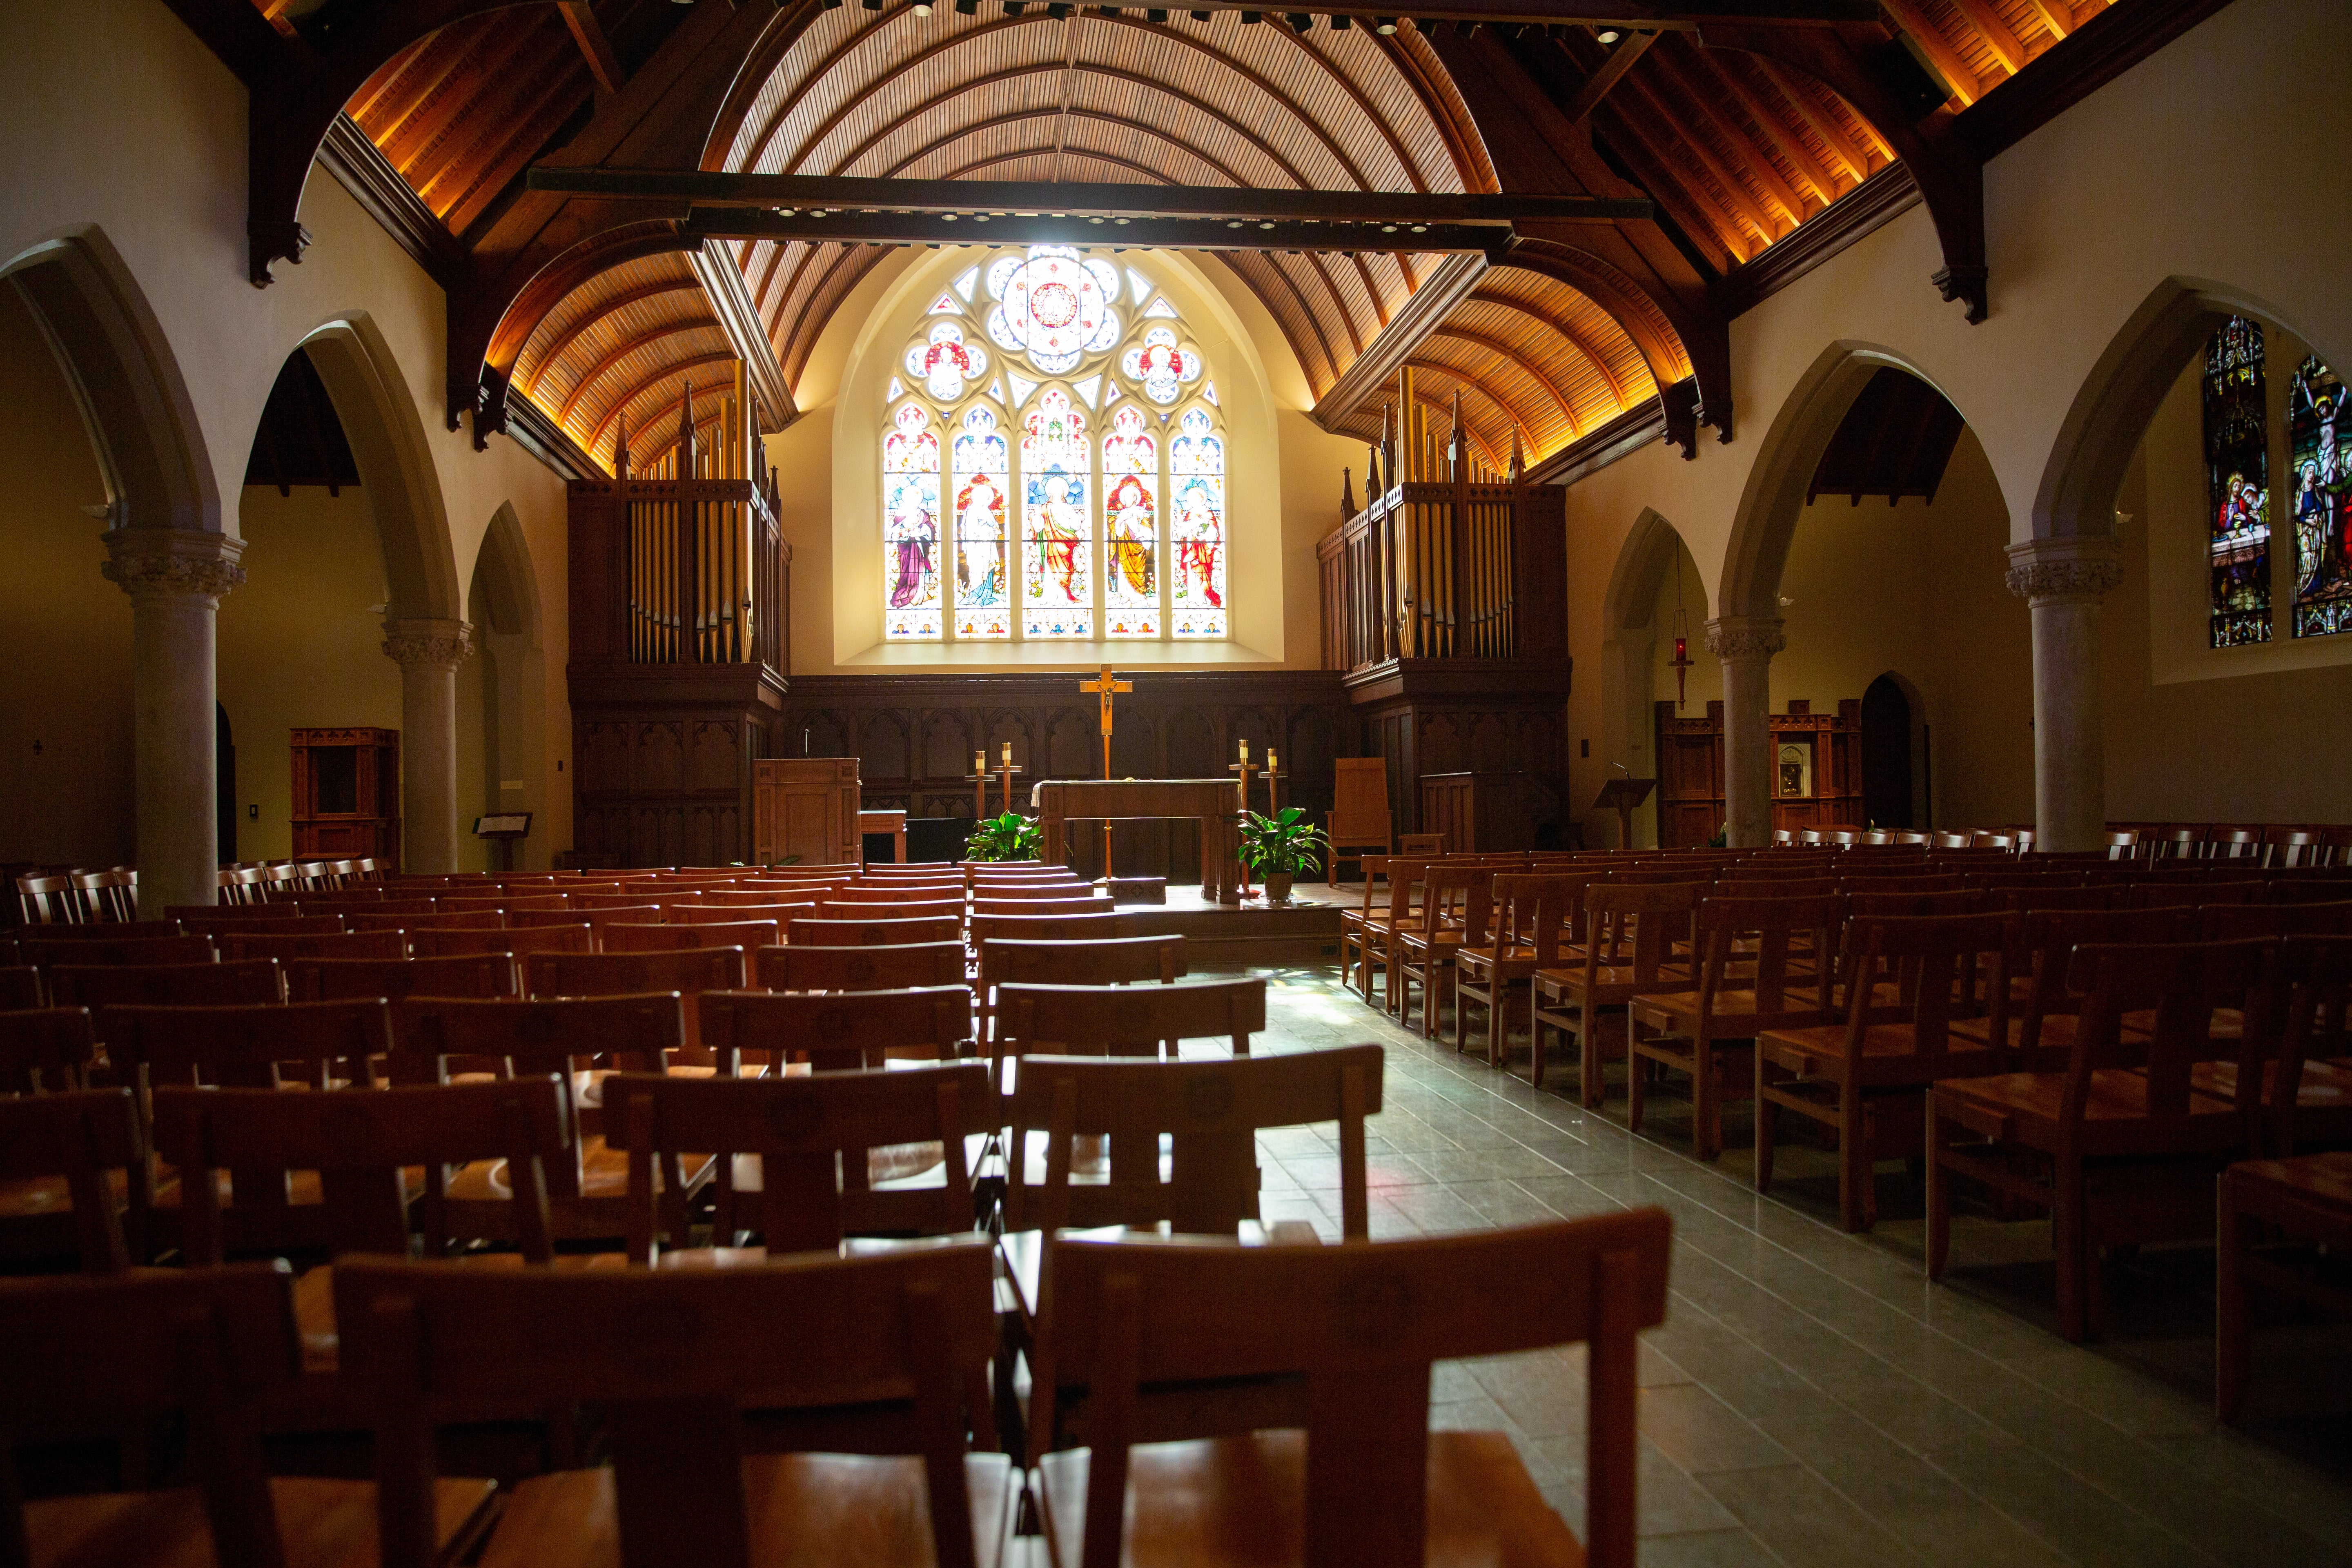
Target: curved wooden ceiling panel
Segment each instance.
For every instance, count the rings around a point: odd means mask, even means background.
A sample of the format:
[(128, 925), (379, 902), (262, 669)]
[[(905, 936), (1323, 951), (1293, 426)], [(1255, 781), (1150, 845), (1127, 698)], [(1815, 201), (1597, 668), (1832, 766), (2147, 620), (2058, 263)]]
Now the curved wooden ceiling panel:
[(728, 341), (684, 253), (669, 252), (628, 261), (601, 272), (567, 296), (531, 333), (516, 363), (513, 385), (610, 471), (619, 428), (618, 415), (626, 405), (632, 455), (645, 455), (674, 440), (676, 431), (645, 427), (659, 409), (678, 401), (686, 381), (698, 371), (704, 386), (720, 379), (707, 368), (732, 357)]

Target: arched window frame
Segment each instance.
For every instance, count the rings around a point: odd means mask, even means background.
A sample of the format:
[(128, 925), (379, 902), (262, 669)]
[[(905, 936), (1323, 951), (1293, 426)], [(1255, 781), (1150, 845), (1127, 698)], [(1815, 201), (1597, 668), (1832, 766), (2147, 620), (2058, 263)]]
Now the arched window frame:
[[(1118, 290), (1107, 293), (1119, 323), (1114, 342), (1049, 374), (989, 329), (989, 311), (1001, 303), (984, 287), (990, 269), (1009, 257), (1059, 252), (1108, 262), (1089, 252), (1042, 247), (990, 253), (939, 293), (908, 338), (885, 394), (887, 442), (902, 405), (921, 406), (940, 440), (940, 472), (931, 571), (940, 612), (935, 620), (890, 603), (922, 564), (892, 518), (893, 475), (884, 474), (884, 637), (889, 642), (1223, 641), (1231, 637), (1226, 528), (1232, 473), (1214, 474), (1213, 525), (1176, 539), (1178, 484), (1170, 466), (1181, 419), (1197, 409), (1224, 452), (1225, 426), (1209, 367), (1181, 314), (1140, 268), (1115, 262)], [(1051, 389), (1058, 389), (1082, 420), (1086, 527), (1080, 539), (1046, 539), (1030, 527), (1031, 474), (1021, 452), (1028, 418)], [(968, 603), (976, 558), (967, 553), (960, 497), (970, 477), (956, 467), (955, 439), (974, 408), (987, 408), (1006, 447), (1003, 574), (994, 606)], [(1148, 540), (1112, 535), (1111, 489), (1125, 474), (1111, 471), (1109, 447), (1124, 408), (1139, 411), (1151, 447), (1150, 472), (1133, 476), (1149, 486), (1152, 526)], [(936, 396), (915, 363), (950, 324), (986, 360), (951, 401)], [(1056, 578), (1082, 583), (1084, 602), (1050, 615), (1047, 595)], [(1206, 581), (1217, 603), (1178, 603), (1184, 584)], [(1139, 574), (1150, 587), (1148, 602), (1131, 585)], [(1121, 516), (1132, 531), (1134, 508)]]

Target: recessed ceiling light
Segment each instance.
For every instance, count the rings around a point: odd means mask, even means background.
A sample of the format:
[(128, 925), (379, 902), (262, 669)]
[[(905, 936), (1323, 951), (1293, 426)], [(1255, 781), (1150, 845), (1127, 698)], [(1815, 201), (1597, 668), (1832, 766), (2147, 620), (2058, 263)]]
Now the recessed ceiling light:
[(911, 8), (914, 15), (919, 17), (927, 17), (932, 15), (932, 6), (924, 0), (917, 0)]
[(1271, 221), (1265, 221), (1260, 224), (1261, 230), (1272, 230), (1276, 226), (1275, 223)]
[(1411, 231), (1417, 234), (1426, 232), (1428, 225), (1423, 224), (1411, 225)]
[(1391, 224), (1387, 224), (1382, 226), (1382, 232), (1387, 233), (1393, 233), (1398, 232), (1398, 226)]
[(1392, 36), (1398, 31), (1397, 19), (1393, 17), (1381, 16), (1375, 18), (1375, 31), (1382, 36)]
[(1603, 28), (1597, 35), (1598, 40), (1604, 45), (1612, 45), (1619, 41), (1622, 35), (1617, 28)]

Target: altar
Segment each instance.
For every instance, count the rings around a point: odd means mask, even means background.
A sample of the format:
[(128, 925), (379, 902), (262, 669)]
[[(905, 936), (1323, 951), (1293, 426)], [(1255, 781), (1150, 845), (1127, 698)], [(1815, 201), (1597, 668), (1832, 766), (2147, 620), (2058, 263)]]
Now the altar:
[(1234, 816), (1240, 808), (1239, 785), (1232, 779), (1123, 780), (1056, 780), (1041, 782), (1033, 787), (1031, 804), (1038, 811), (1044, 841), (1043, 860), (1066, 865), (1066, 824), (1071, 820), (1148, 820), (1195, 818), (1201, 822), (1202, 896), (1204, 900), (1228, 905), (1239, 903), (1239, 838)]

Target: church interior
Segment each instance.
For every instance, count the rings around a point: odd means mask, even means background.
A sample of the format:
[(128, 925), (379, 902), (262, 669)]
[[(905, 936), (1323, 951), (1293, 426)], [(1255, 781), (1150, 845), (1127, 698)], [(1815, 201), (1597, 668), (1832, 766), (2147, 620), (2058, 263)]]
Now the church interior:
[(2352, 298), (2349, 16), (2333, 0), (1427, 0), (1410, 15), (982, 0), (88, 0), (0, 13), (0, 1561), (68, 1568), (845, 1563), (982, 1568), (2352, 1563)]

